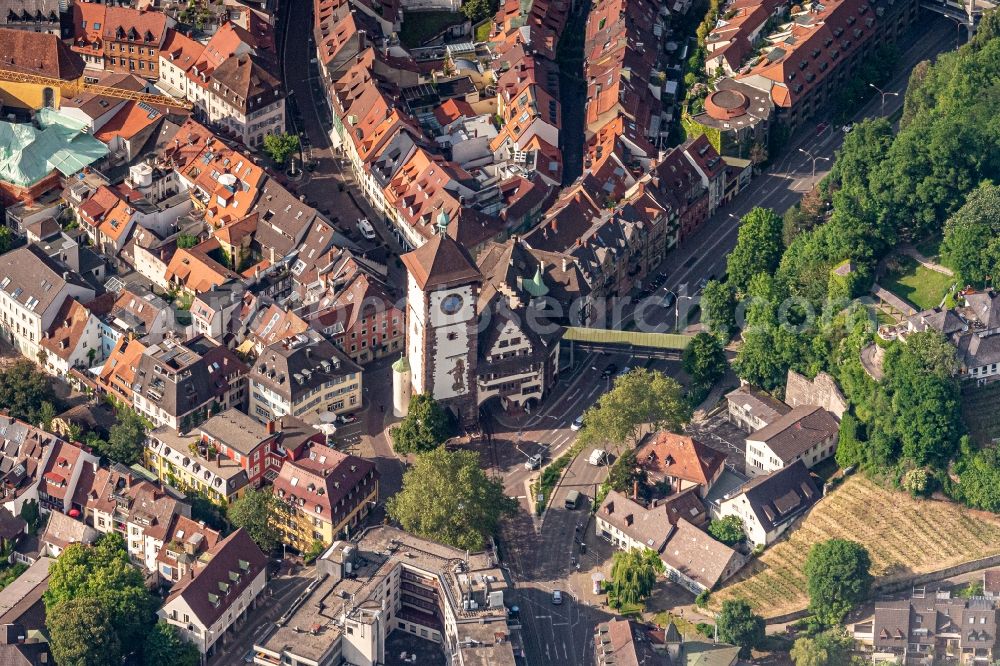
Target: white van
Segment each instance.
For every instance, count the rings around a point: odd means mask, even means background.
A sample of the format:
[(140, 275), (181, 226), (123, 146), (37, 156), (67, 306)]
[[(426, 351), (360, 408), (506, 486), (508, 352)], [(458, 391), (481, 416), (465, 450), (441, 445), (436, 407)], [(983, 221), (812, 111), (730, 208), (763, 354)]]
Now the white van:
[(589, 464), (596, 466), (600, 466), (606, 464), (607, 460), (607, 453), (602, 449), (595, 449), (591, 454), (589, 458)]

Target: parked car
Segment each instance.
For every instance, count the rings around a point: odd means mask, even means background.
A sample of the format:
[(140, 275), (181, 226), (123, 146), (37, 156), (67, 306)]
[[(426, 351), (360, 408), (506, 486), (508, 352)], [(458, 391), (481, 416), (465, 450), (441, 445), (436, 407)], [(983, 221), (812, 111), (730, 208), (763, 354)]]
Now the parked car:
[(560, 605), (563, 603), (563, 599), (562, 592), (558, 590), (553, 590), (551, 599), (553, 605)]
[(353, 414), (342, 414), (337, 416), (337, 422), (342, 424), (346, 424), (353, 423), (357, 421), (357, 416)]
[(611, 363), (605, 367), (601, 374), (601, 378), (608, 378), (614, 375), (618, 371), (618, 367), (615, 363)]
[(368, 240), (376, 240), (377, 235), (373, 226), (367, 218), (360, 218), (357, 223), (358, 229), (364, 238)]
[(673, 307), (676, 297), (673, 292), (667, 292), (663, 298), (662, 303), (663, 307), (668, 308)]
[(847, 124), (842, 127), (842, 131), (845, 133), (849, 133), (853, 131), (854, 127), (852, 123), (848, 123), (850, 124)]
[(572, 431), (578, 431), (582, 429), (583, 425), (583, 415), (579, 415), (570, 425)]
[(529, 457), (524, 464), (525, 469), (530, 470), (535, 470), (539, 469), (542, 463), (542, 454), (536, 454)]
[(615, 374), (615, 378), (620, 377), (626, 374), (631, 371), (632, 368), (629, 366), (625, 366)]
[(607, 452), (602, 449), (595, 449), (591, 454), (588, 460), (589, 464), (595, 466), (601, 466), (607, 463)]

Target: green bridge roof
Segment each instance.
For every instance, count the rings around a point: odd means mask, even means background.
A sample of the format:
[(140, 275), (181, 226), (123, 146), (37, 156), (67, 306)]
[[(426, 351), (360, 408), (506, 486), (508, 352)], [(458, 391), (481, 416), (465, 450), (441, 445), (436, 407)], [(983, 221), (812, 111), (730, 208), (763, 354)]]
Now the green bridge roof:
[(649, 348), (682, 350), (686, 348), (693, 336), (685, 334), (673, 334), (638, 332), (579, 327), (567, 327), (562, 340), (600, 344), (618, 344)]

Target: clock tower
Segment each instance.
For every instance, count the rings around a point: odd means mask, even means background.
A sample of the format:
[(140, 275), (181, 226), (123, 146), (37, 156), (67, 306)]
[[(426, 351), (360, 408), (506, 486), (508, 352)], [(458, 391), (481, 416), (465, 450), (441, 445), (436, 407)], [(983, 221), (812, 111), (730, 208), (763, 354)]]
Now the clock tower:
[(474, 425), (478, 420), (476, 372), (478, 355), (478, 319), (477, 304), (483, 277), (468, 251), (446, 233), (448, 217), (442, 212), (438, 222), (439, 233), (414, 251), (402, 256), (408, 275), (407, 300), (407, 353), (413, 395), (428, 392), (443, 406), (450, 409), (462, 425)]

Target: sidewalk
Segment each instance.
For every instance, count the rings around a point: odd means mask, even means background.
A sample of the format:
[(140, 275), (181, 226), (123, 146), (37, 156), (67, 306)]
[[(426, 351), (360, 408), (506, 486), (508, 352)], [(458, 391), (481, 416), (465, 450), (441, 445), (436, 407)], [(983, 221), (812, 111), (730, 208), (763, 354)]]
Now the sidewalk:
[(952, 270), (942, 265), (931, 260), (923, 255), (914, 247), (910, 245), (905, 245), (900, 248), (900, 252), (912, 258), (927, 269), (946, 275), (950, 277), (955, 277)]

